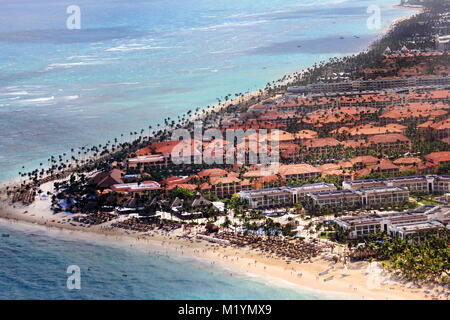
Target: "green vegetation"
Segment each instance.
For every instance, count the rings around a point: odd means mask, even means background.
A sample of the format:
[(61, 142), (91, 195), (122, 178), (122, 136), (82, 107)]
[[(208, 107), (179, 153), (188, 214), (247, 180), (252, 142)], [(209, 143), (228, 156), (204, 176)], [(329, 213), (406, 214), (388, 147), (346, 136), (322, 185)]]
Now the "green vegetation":
[[(405, 240), (397, 238), (392, 241), (386, 241), (377, 245), (377, 256), (379, 260), (384, 260), (384, 265), (391, 269), (401, 271), (402, 274), (411, 279), (420, 280), (432, 281), (440, 283), (450, 284), (450, 256), (449, 241), (450, 231), (445, 228), (435, 232), (431, 232), (423, 234), (417, 234), (412, 238)], [(418, 237), (425, 238), (425, 241), (415, 241)]]
[(438, 174), (450, 174), (450, 164), (444, 164), (446, 165), (441, 165), (438, 169)]
[(433, 196), (423, 192), (424, 193), (415, 194), (415, 197), (410, 197), (415, 200), (419, 203), (421, 203), (425, 205), (441, 205), (444, 203), (434, 200)]
[(172, 191), (172, 195), (174, 198), (177, 197), (184, 200), (188, 200), (194, 198), (194, 197), (196, 194), (197, 193), (193, 190), (189, 190), (184, 188), (176, 188)]

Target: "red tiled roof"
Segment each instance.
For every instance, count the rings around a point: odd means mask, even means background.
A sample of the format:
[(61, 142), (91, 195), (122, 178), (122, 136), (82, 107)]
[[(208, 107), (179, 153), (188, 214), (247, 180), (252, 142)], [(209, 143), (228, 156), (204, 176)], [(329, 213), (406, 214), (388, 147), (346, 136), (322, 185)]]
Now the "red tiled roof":
[(221, 183), (222, 184), (237, 183), (241, 182), (241, 180), (235, 177), (231, 177), (227, 176), (228, 177), (211, 177), (210, 179), (211, 185), (216, 185)]
[(392, 162), (395, 163), (393, 164), (404, 166), (416, 164), (418, 165), (422, 163), (422, 160), (416, 157), (401, 157), (403, 158), (399, 158)]
[(434, 152), (424, 156), (426, 160), (432, 162), (436, 164), (442, 162), (446, 162), (450, 161), (450, 151), (445, 151), (441, 152)]
[(122, 193), (127, 192), (138, 192), (155, 190), (159, 190), (160, 188), (160, 184), (155, 181), (145, 181), (141, 183), (116, 184), (112, 186), (111, 185), (111, 189), (116, 192)]
[(313, 166), (305, 163), (304, 163), (299, 164), (285, 165), (280, 166), (279, 171), (280, 175), (284, 176), (289, 175), (297, 175), (315, 173), (320, 173), (321, 171)]
[(176, 189), (174, 188), (179, 188), (191, 190), (196, 191), (198, 186), (194, 184), (190, 184), (182, 183), (180, 184), (173, 184), (167, 187), (166, 189), (170, 191), (171, 190)]
[(199, 172), (198, 171), (198, 176), (202, 178), (205, 177), (218, 177), (227, 175), (227, 171), (224, 170), (219, 168), (215, 168), (211, 169), (206, 169)]
[(376, 144), (387, 143), (391, 143), (399, 141), (404, 142), (409, 142), (410, 140), (405, 136), (401, 134), (384, 134), (382, 135), (376, 135), (369, 137), (369, 142)]
[(350, 163), (354, 164), (358, 163), (369, 164), (374, 164), (378, 163), (379, 159), (369, 155), (370, 156), (360, 156), (350, 159)]
[(339, 145), (340, 143), (339, 141), (333, 138), (319, 138), (315, 139), (307, 140), (302, 144), (309, 148), (318, 148), (328, 146), (333, 147)]
[(317, 167), (317, 169), (318, 169), (323, 172), (325, 171), (336, 170), (340, 168), (340, 165), (332, 163), (327, 163), (329, 164), (324, 164)]

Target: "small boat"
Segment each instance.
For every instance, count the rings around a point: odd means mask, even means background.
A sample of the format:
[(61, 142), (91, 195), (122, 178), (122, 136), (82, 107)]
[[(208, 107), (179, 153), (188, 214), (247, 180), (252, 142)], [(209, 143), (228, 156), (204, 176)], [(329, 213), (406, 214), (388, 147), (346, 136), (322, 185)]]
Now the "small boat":
[(340, 37), (341, 40), (345, 38), (341, 36)]
[(2, 234), (2, 237), (9, 237), (11, 235), (7, 234)]

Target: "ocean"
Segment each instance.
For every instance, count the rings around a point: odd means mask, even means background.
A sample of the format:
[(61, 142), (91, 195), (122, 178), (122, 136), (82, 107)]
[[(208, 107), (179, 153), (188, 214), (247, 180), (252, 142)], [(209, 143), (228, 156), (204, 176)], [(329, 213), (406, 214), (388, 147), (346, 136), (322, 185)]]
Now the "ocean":
[[(82, 241), (59, 231), (49, 232), (35, 227), (21, 226), (0, 221), (0, 234), (10, 237), (0, 237), (0, 299), (161, 299), (282, 299), (313, 300), (317, 299), (346, 298), (342, 295), (325, 293), (307, 289), (301, 289), (285, 283), (281, 285), (274, 280), (268, 283), (250, 274), (239, 274), (221, 267), (212, 268), (209, 262), (195, 259), (157, 249), (131, 247), (127, 244), (112, 244), (103, 239)], [(68, 289), (67, 282), (72, 273), (67, 273), (68, 266), (78, 265), (80, 272), (80, 289)]]
[[(137, 0), (130, 1), (117, 0), (0, 0), (0, 183), (17, 176), (19, 171), (28, 171), (48, 164), (47, 158), (65, 153), (65, 160), (76, 156), (82, 147), (102, 144), (115, 138), (122, 142), (133, 136), (130, 132), (146, 132), (167, 117), (176, 120), (179, 115), (190, 110), (214, 104), (228, 94), (245, 93), (263, 88), (266, 84), (285, 75), (329, 58), (357, 52), (367, 47), (395, 19), (409, 15), (410, 11), (391, 8), (398, 0)], [(0, 299), (95, 299), (226, 299), (304, 299), (327, 298), (319, 294), (282, 288), (243, 276), (229, 276), (226, 271), (209, 267), (198, 262), (140, 252), (131, 248), (117, 247), (53, 237), (47, 234), (1, 226), (0, 233), (9, 233), (10, 237), (0, 237)], [(82, 273), (82, 289), (69, 291), (66, 287), (66, 268), (73, 263), (79, 265)], [(380, 9), (381, 25), (376, 29), (368, 29), (368, 8), (374, 4)], [(72, 11), (66, 12), (71, 4), (80, 8), (80, 29), (69, 30), (66, 26)]]
[[(120, 141), (130, 140), (130, 132), (143, 131), (148, 135), (148, 128), (168, 117), (175, 121), (184, 112), (214, 104), (228, 94), (243, 93), (263, 88), (267, 83), (280, 78), (284, 75), (335, 56), (342, 56), (366, 48), (394, 19), (408, 15), (410, 11), (391, 8), (398, 0), (151, 0), (76, 0), (1, 0), (0, 8), (0, 183), (17, 176), (19, 171), (24, 172), (47, 166), (50, 156), (64, 155), (65, 160), (78, 155), (81, 147), (103, 144), (116, 138)], [(76, 4), (80, 11), (80, 29), (68, 30), (66, 24), (71, 15), (65, 12), (69, 6)], [(380, 9), (380, 29), (368, 29), (367, 22), (372, 13), (367, 13), (368, 8), (375, 5)]]

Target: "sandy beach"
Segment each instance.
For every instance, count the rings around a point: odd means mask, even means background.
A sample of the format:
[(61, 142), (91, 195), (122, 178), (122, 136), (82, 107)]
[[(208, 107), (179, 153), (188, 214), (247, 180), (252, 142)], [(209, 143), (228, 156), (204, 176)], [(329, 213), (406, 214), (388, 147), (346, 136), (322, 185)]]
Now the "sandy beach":
[[(323, 256), (316, 257), (309, 262), (301, 263), (293, 263), (248, 247), (239, 248), (231, 245), (224, 246), (197, 239), (195, 233), (200, 230), (194, 228), (189, 230), (177, 229), (169, 233), (153, 229), (145, 234), (109, 227), (115, 220), (99, 226), (82, 227), (69, 222), (70, 216), (63, 213), (54, 214), (50, 208), (50, 199), (42, 199), (38, 196), (33, 204), (26, 206), (16, 203), (12, 205), (6, 197), (3, 183), (0, 195), (0, 224), (21, 228), (35, 228), (53, 234), (57, 234), (70, 240), (95, 241), (102, 243), (124, 243), (139, 250), (152, 250), (174, 255), (181, 255), (201, 260), (211, 265), (226, 269), (231, 273), (246, 275), (258, 281), (301, 289), (307, 288), (329, 294), (330, 298), (343, 299), (393, 300), (404, 299), (448, 299), (448, 294), (438, 296), (436, 292), (443, 290), (432, 285), (418, 288), (411, 282), (402, 281), (389, 272), (377, 267), (376, 278), (368, 270), (370, 266), (368, 262), (343, 263), (330, 260)], [(255, 91), (214, 106), (207, 112), (216, 112), (234, 103), (246, 101), (265, 94), (265, 89), (261, 92)], [(53, 190), (53, 181), (40, 186), (43, 194)], [(383, 33), (387, 32), (398, 22), (408, 18), (408, 17), (395, 20)], [(18, 184), (23, 179), (16, 179), (7, 184)], [(397, 8), (412, 10), (416, 8), (395, 6)], [(204, 115), (192, 115), (191, 119), (204, 117)], [(342, 247), (337, 247), (336, 252), (343, 251)], [(290, 80), (286, 80), (282, 84), (289, 84)]]
[[(109, 225), (123, 216), (102, 225), (83, 227), (71, 224), (67, 221), (70, 216), (63, 213), (53, 214), (50, 208), (50, 199), (42, 200), (38, 199), (30, 206), (15, 205), (15, 207), (9, 206), (3, 198), (0, 210), (0, 224), (22, 228), (36, 228), (44, 231), (49, 234), (58, 234), (69, 240), (96, 241), (104, 244), (125, 243), (137, 249), (158, 251), (175, 256), (181, 255), (201, 260), (209, 264), (230, 270), (230, 272), (247, 276), (255, 280), (288, 287), (300, 290), (310, 289), (319, 291), (334, 299), (374, 299), (379, 300), (418, 299), (448, 299), (444, 296), (433, 296), (434, 286), (418, 288), (411, 282), (402, 282), (389, 272), (379, 269), (378, 276), (373, 284), (373, 276), (368, 272), (369, 262), (346, 263), (332, 261), (323, 256), (319, 256), (308, 262), (303, 263), (291, 262), (248, 247), (239, 248), (231, 245), (225, 246), (197, 239), (195, 235), (198, 227), (189, 230), (177, 229), (168, 233), (162, 231), (154, 230), (144, 233), (109, 227)], [(49, 190), (54, 183), (50, 182), (41, 186), (44, 191)], [(338, 253), (342, 248), (337, 247), (334, 252)], [(431, 290), (431, 294), (425, 294), (427, 290)]]

